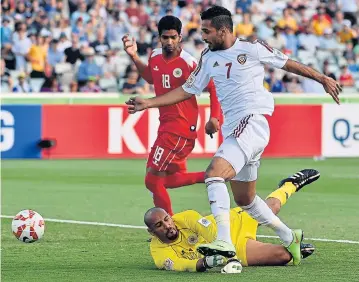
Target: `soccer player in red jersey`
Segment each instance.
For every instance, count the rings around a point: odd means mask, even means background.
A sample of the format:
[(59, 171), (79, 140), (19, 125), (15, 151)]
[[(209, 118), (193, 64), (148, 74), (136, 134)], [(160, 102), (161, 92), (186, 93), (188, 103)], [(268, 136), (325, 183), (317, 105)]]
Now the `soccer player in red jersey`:
[[(187, 156), (192, 152), (197, 137), (196, 130), (198, 115), (198, 106), (195, 96), (178, 104), (159, 108), (160, 118), (160, 125), (158, 131), (158, 136), (151, 150), (147, 163), (147, 171), (145, 179), (145, 186), (152, 192), (155, 206), (162, 208), (172, 215), (173, 213), (170, 198), (166, 188), (173, 188), (204, 182), (205, 172), (187, 172), (186, 161)], [(156, 96), (162, 95), (184, 84), (197, 65), (196, 59), (180, 48), (182, 23), (179, 19), (173, 16), (165, 16), (159, 21), (158, 28), (162, 48), (154, 49), (151, 54), (147, 65), (141, 61), (137, 53), (137, 45), (135, 39), (125, 35), (123, 41), (125, 50), (135, 64), (140, 74), (146, 81), (154, 86)], [(206, 134), (213, 134), (219, 130), (220, 107), (217, 99), (214, 84), (211, 80), (207, 88), (210, 94), (211, 110), (211, 118), (206, 124)]]

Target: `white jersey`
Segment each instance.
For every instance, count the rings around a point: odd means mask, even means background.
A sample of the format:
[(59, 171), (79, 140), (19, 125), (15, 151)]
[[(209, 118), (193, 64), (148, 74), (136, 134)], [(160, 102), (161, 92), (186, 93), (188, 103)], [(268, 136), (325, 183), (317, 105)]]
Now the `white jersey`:
[(197, 68), (195, 69), (182, 87), (188, 93), (200, 95), (202, 91), (208, 84), (210, 79), (213, 78), (219, 102), (220, 102), (225, 119), (222, 129), (222, 134), (226, 137), (231, 134), (243, 117), (252, 114), (266, 114), (271, 115), (274, 109), (274, 100), (272, 94), (264, 88), (264, 63), (277, 68), (282, 68), (289, 58), (279, 51), (270, 47), (265, 43), (258, 41), (251, 42), (237, 39), (233, 46), (225, 50), (221, 50), (212, 52), (208, 49), (204, 50)]

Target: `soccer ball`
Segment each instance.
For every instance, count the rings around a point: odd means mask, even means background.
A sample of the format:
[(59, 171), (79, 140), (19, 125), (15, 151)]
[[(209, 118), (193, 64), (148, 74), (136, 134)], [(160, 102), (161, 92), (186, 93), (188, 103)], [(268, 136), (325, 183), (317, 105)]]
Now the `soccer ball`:
[(36, 241), (42, 238), (45, 230), (45, 225), (43, 217), (38, 213), (32, 210), (22, 210), (13, 218), (12, 223), (12, 230), (15, 237), (19, 240), (26, 243), (31, 243)]

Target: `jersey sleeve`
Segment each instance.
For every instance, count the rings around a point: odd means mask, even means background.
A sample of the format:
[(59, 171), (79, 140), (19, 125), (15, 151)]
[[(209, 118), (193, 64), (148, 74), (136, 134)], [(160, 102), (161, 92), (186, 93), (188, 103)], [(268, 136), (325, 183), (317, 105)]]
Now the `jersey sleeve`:
[(282, 68), (286, 63), (288, 59), (288, 56), (287, 56), (278, 50), (269, 46), (266, 42), (259, 40), (255, 41), (255, 45), (257, 49), (257, 54), (258, 58), (261, 63), (270, 65), (271, 66), (277, 68)]
[(202, 237), (207, 241), (210, 242), (214, 241), (217, 235), (217, 229), (215, 224), (214, 224), (209, 220), (197, 212), (193, 210), (186, 212), (184, 219), (185, 222), (187, 227), (193, 231), (198, 235)]
[(201, 58), (196, 68), (191, 74), (188, 78), (184, 85), (182, 87), (185, 92), (199, 96), (202, 92), (204, 88), (208, 85), (210, 78), (208, 71), (206, 69), (206, 61), (204, 57), (207, 51), (208, 53), (207, 49), (202, 52)]
[(198, 64), (197, 60), (193, 58), (192, 65), (193, 66), (189, 65), (188, 64), (191, 74), (196, 69)]
[(196, 265), (198, 260), (192, 260), (178, 257), (178, 256), (174, 250), (169, 246), (168, 247), (162, 248), (151, 248), (151, 254), (157, 268), (162, 269), (176, 271), (181, 271), (196, 272)]

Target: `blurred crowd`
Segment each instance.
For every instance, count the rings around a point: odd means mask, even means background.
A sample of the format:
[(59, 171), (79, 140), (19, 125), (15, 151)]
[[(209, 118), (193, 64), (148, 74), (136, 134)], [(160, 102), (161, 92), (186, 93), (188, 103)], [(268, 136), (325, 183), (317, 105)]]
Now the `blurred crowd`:
[[(165, 15), (174, 15), (183, 21), (183, 48), (198, 59), (205, 46), (201, 39), (200, 23), (200, 12), (214, 4), (223, 6), (232, 11), (236, 36), (253, 40), (259, 38), (293, 58), (314, 68), (338, 80), (345, 88), (347, 92), (359, 92), (359, 0), (329, 0), (325, 1), (307, 0), (201, 0), (138, 0), (2, 0), (1, 33), (1, 92), (121, 92), (129, 94), (140, 94), (153, 92), (152, 86), (147, 84), (139, 75), (123, 49), (121, 38), (128, 33), (137, 39), (139, 55), (146, 61), (152, 49), (160, 47), (157, 29), (158, 20)], [(266, 68), (265, 86), (272, 92), (291, 93), (323, 93), (324, 89), (317, 82), (292, 75), (285, 74), (283, 71)]]

